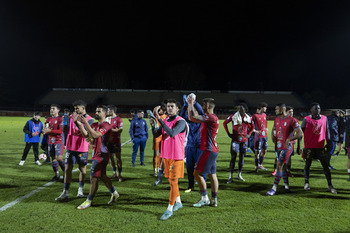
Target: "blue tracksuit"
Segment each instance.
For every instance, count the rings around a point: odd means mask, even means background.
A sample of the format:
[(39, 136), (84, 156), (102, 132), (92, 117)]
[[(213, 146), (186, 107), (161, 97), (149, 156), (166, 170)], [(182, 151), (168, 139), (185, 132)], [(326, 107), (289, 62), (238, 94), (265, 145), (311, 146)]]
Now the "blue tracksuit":
[(329, 153), (330, 153), (331, 156), (334, 152), (336, 148), (336, 144), (339, 140), (338, 127), (338, 119), (336, 116), (332, 115), (328, 116), (327, 117), (328, 124), (329, 140), (331, 141), (332, 145), (332, 147)]
[[(200, 148), (201, 139), (200, 138), (200, 131), (201, 123), (196, 123), (189, 121), (188, 116), (187, 109), (188, 107), (186, 103), (182, 108), (180, 115), (182, 117), (185, 119), (189, 126), (189, 131), (187, 144), (185, 149), (186, 159), (186, 165), (188, 176), (188, 182), (189, 188), (193, 188), (194, 186), (194, 178), (193, 174), (195, 165), (201, 153)], [(194, 105), (195, 108), (199, 114), (200, 115), (205, 115), (201, 106), (197, 101)]]
[(144, 152), (146, 144), (148, 137), (148, 128), (147, 123), (144, 119), (140, 118), (134, 118), (131, 122), (129, 132), (130, 136), (133, 141), (133, 143), (132, 164), (135, 164), (136, 157), (139, 146), (140, 146), (140, 163), (144, 163)]

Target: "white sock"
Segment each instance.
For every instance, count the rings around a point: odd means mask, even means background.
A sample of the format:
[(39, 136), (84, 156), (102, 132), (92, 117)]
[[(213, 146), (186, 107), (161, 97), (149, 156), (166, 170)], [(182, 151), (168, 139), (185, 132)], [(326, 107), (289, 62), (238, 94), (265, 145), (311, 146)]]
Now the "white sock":
[(238, 172), (238, 175), (236, 176), (241, 177), (241, 172)]
[(177, 204), (178, 203), (181, 203), (181, 199), (179, 195), (176, 199)]
[(155, 167), (154, 172), (157, 173), (157, 168), (156, 169)]
[(114, 196), (119, 196), (119, 193), (115, 190), (113, 193)]
[(206, 196), (202, 196), (202, 201), (208, 202), (207, 201), (209, 200), (208, 195), (204, 195)]
[(232, 179), (232, 173), (230, 173), (229, 178), (230, 179)]
[(350, 173), (350, 169), (346, 169), (348, 170), (348, 173)]
[(173, 206), (175, 205), (171, 205), (169, 204), (167, 209), (168, 211), (173, 212)]
[(272, 188), (275, 192), (277, 189), (277, 185), (275, 183)]
[(286, 183), (285, 185), (285, 189), (289, 189), (289, 187)]

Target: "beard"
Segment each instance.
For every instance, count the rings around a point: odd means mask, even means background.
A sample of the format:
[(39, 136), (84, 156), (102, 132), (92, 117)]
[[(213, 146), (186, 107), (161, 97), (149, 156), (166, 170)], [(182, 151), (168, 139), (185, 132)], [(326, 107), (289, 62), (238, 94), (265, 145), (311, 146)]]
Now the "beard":
[(96, 115), (94, 119), (99, 120), (101, 119), (101, 117), (97, 115)]

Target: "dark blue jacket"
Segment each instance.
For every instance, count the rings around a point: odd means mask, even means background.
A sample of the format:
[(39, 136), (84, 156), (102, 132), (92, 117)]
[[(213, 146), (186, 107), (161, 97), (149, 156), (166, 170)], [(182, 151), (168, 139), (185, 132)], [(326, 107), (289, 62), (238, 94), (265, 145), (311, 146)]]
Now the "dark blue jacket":
[(132, 140), (136, 137), (142, 138), (140, 137), (147, 137), (148, 139), (148, 129), (147, 122), (142, 118), (135, 117), (131, 122), (130, 125), (129, 133)]
[[(201, 123), (197, 123), (189, 121), (187, 110), (188, 108), (187, 104), (185, 105), (183, 105), (180, 115), (181, 117), (185, 119), (189, 126), (189, 132), (188, 136), (187, 147), (200, 147), (201, 140), (200, 137), (200, 131)], [(203, 109), (202, 109), (201, 105), (197, 102), (195, 102), (194, 107), (197, 111), (199, 115), (204, 115)]]
[(334, 141), (337, 142), (339, 141), (338, 126), (338, 120), (336, 116), (332, 115), (328, 116), (327, 115), (328, 125), (329, 133), (329, 137), (330, 141)]
[[(25, 134), (25, 140), (23, 141), (30, 143), (38, 143), (40, 142), (40, 138), (42, 131), (43, 126), (41, 121), (40, 120), (36, 121), (34, 118), (28, 121), (27, 122), (23, 129), (23, 131)], [(36, 136), (32, 136), (32, 132), (33, 133), (35, 132), (39, 133)]]

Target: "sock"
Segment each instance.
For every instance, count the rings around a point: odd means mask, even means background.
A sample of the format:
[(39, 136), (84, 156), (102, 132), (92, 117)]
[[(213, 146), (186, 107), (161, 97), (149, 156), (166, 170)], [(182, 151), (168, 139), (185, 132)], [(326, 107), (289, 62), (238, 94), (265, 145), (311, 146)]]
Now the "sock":
[(258, 159), (255, 159), (255, 167), (258, 167)]
[(59, 164), (57, 160), (56, 161), (52, 161), (52, 166), (54, 173), (57, 173), (58, 171)]
[(120, 194), (115, 190), (112, 194), (112, 195), (117, 196)]
[(348, 170), (348, 174), (350, 177), (350, 169), (346, 169)]
[(232, 173), (230, 171), (229, 179), (232, 179)]
[(114, 167), (112, 169), (114, 174), (115, 172), (116, 174), (117, 169), (118, 168)]
[(179, 195), (176, 199), (177, 204), (178, 203), (181, 203), (181, 199)]
[(64, 189), (67, 193), (70, 187), (70, 183), (64, 183)]
[(93, 200), (94, 196), (95, 195), (92, 195), (88, 194), (87, 201), (91, 201), (90, 202)]
[(167, 209), (168, 211), (173, 212), (173, 206), (175, 205), (171, 205), (169, 204)]
[(121, 174), (122, 172), (122, 167), (118, 167), (118, 173)]
[(212, 198), (217, 198), (218, 192), (212, 192)]
[(157, 168), (154, 168), (154, 172), (157, 173)]
[(272, 190), (273, 188), (276, 192), (277, 188), (277, 187), (280, 181), (281, 177), (281, 172), (277, 172), (275, 177), (274, 184)]
[(289, 184), (288, 179), (287, 172), (283, 172), (282, 175), (285, 186), (285, 189), (289, 189)]
[(201, 190), (201, 198), (202, 196), (201, 200), (203, 201), (207, 201), (209, 199), (207, 193), (207, 189), (203, 190)]
[(65, 171), (65, 166), (63, 161), (58, 161), (60, 167), (63, 172)]
[(113, 186), (110, 190), (109, 188), (109, 192), (112, 194), (116, 191), (115, 187)]
[(259, 164), (262, 166), (264, 159), (264, 157), (259, 157)]
[(79, 188), (83, 189), (84, 185), (85, 182), (83, 181), (79, 181)]

